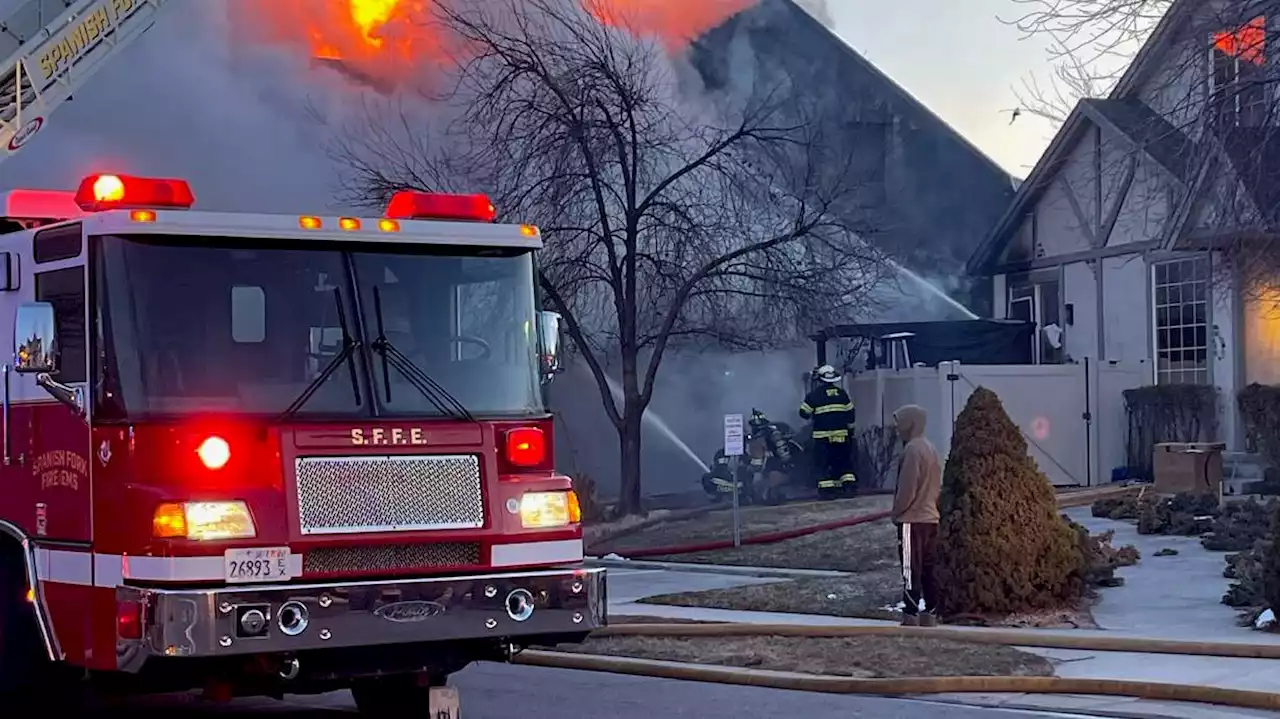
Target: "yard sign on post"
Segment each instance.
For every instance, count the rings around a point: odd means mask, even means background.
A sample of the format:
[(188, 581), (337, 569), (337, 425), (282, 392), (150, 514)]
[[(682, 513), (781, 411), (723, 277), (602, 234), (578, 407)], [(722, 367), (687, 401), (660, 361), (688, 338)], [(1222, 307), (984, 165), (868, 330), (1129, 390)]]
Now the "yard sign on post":
[(732, 511), (733, 515), (733, 538), (735, 547), (741, 546), (740, 520), (739, 510), (738, 465), (737, 458), (744, 454), (743, 415), (739, 414), (725, 414), (724, 419), (724, 452), (726, 457), (731, 458), (731, 480), (733, 491)]

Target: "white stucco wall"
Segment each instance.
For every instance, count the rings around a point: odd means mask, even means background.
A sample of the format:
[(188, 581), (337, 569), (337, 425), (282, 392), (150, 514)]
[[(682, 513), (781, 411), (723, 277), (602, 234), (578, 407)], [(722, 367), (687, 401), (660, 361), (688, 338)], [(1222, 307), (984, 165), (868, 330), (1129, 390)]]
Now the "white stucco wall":
[(1103, 258), (1104, 346), (1103, 359), (1127, 362), (1133, 362), (1151, 359), (1151, 348), (1149, 325), (1151, 320), (1150, 297), (1150, 281), (1146, 263), (1140, 254)]
[[(1108, 242), (1108, 246), (1116, 246), (1160, 238), (1171, 216), (1174, 179), (1145, 154), (1140, 156), (1135, 169), (1134, 177)], [(1113, 177), (1122, 177), (1127, 169), (1125, 163), (1128, 151), (1122, 156), (1112, 147), (1111, 167), (1115, 168)]]
[(1230, 448), (1237, 449), (1243, 445), (1243, 439), (1239, 434), (1239, 420), (1236, 399), (1239, 390), (1242, 386), (1237, 369), (1237, 354), (1242, 338), (1237, 321), (1239, 294), (1233, 283), (1217, 281), (1210, 291), (1212, 300), (1209, 317), (1211, 322), (1209, 330), (1211, 379), (1219, 394), (1220, 435)]
[(1064, 302), (1073, 306), (1073, 323), (1065, 328), (1065, 350), (1067, 355), (1078, 361), (1085, 357), (1098, 358), (1097, 343), (1097, 289), (1094, 270), (1088, 262), (1079, 262), (1065, 265), (1063, 272), (1063, 284)]

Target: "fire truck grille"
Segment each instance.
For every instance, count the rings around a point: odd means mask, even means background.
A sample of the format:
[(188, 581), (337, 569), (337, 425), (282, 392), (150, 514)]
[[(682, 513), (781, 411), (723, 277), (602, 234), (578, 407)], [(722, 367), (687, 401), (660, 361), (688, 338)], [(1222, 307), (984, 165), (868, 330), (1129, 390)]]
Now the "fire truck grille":
[(463, 567), (479, 566), (480, 562), (480, 546), (476, 543), (446, 542), (442, 543), (400, 544), (372, 547), (347, 547), (310, 549), (304, 555), (304, 574), (357, 573), (371, 573), (424, 568)]
[(436, 455), (431, 456), (363, 457), (304, 457), (296, 461), (297, 502), (302, 535), (480, 528), (485, 520), (478, 457), (471, 455)]

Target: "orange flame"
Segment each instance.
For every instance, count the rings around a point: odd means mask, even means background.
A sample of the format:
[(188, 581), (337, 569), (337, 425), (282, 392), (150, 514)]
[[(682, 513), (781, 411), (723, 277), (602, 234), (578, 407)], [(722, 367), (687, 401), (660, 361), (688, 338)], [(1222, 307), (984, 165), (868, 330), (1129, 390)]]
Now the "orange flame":
[[(228, 7), (236, 37), (306, 52), (309, 58), (341, 62), (344, 70), (391, 86), (404, 83), (446, 57), (443, 38), (436, 36), (426, 20), (431, 0), (232, 0)], [(603, 24), (661, 40), (671, 50), (681, 49), (696, 37), (753, 4), (756, 0), (578, 0), (589, 14)]]
[(1237, 30), (1220, 32), (1215, 35), (1214, 45), (1217, 50), (1227, 55), (1237, 57), (1257, 65), (1263, 65), (1265, 61), (1266, 34), (1267, 30), (1265, 17), (1256, 17)]

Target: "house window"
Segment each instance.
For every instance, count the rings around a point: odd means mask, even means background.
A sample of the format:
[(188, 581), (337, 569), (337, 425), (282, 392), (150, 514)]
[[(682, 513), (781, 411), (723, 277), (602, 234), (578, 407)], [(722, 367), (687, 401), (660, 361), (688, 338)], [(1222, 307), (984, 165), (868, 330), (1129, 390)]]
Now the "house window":
[(1061, 298), (1059, 280), (1055, 277), (1024, 276), (1010, 280), (1007, 318), (1037, 323), (1037, 329), (1033, 349), (1033, 361), (1037, 364), (1058, 364), (1063, 362), (1063, 330), (1060, 320)]
[(1208, 283), (1209, 267), (1207, 258), (1199, 257), (1160, 263), (1153, 266), (1153, 294), (1156, 364), (1156, 381), (1162, 384), (1209, 384), (1208, 349)]
[(1217, 123), (1221, 127), (1256, 127), (1264, 125), (1268, 111), (1265, 42), (1267, 27), (1266, 18), (1258, 16), (1237, 30), (1225, 30), (1214, 34), (1211, 50), (1210, 94), (1215, 107)]

